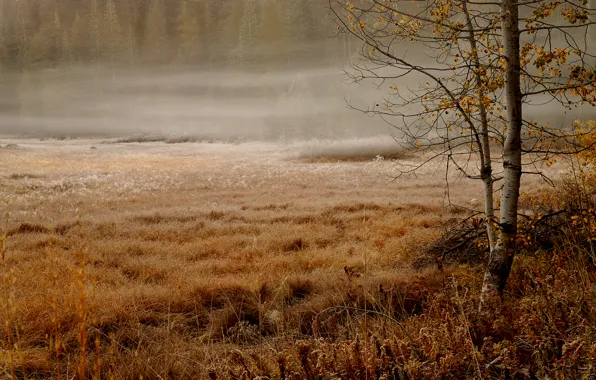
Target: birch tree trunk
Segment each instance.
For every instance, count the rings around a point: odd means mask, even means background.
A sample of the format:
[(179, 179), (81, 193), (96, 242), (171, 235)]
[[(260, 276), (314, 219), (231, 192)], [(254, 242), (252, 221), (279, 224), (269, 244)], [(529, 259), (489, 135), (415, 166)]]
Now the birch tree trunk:
[(472, 60), (475, 70), (475, 77), (478, 94), (478, 99), (480, 118), (481, 123), (479, 137), (480, 142), (481, 176), (484, 186), (484, 202), (485, 214), (489, 247), (491, 251), (494, 249), (497, 240), (496, 227), (494, 221), (494, 181), (492, 173), (492, 160), (490, 146), (488, 117), (486, 107), (484, 103), (486, 92), (480, 72), (481, 66), (472, 20), (468, 8), (467, 0), (462, 0), (462, 6), (467, 26), (468, 34), (467, 38), (471, 48)]
[(488, 304), (498, 300), (503, 291), (506, 282), (509, 276), (516, 249), (518, 201), (519, 197), (522, 168), (521, 143), (522, 115), (522, 99), (520, 83), (520, 35), (518, 21), (518, 0), (501, 0), (503, 51), (507, 64), (506, 71), (505, 95), (507, 110), (507, 129), (503, 155), (504, 181), (500, 209), (500, 224), (501, 232), (498, 240), (491, 252), (484, 278), (480, 308), (484, 308)]

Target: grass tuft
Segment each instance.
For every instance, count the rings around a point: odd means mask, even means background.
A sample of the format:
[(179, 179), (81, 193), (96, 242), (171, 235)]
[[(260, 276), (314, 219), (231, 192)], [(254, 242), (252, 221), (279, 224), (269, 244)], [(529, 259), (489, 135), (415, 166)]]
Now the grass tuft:
[(313, 141), (303, 144), (304, 146), (299, 152), (296, 158), (301, 162), (310, 163), (355, 162), (362, 162), (376, 160), (403, 160), (412, 159), (414, 156), (411, 152), (403, 148), (393, 139), (382, 137), (377, 137), (373, 138), (333, 141)]
[(20, 234), (44, 233), (50, 233), (51, 231), (50, 229), (40, 224), (22, 223), (17, 227), (8, 231), (8, 236), (12, 236)]

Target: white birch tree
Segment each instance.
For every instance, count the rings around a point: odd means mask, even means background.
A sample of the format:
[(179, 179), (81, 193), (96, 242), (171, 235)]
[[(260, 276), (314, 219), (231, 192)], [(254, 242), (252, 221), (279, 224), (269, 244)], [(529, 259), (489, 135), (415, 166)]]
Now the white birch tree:
[[(356, 37), (362, 42), (362, 59), (354, 62), (350, 76), (355, 81), (371, 80), (387, 91), (387, 95), (373, 106), (361, 110), (378, 115), (395, 127), (397, 137), (410, 148), (426, 153), (429, 159), (443, 159), (448, 171), (454, 169), (468, 178), (482, 180), (484, 184), (484, 214), (487, 229), (489, 256), (484, 278), (481, 305), (497, 304), (510, 273), (516, 251), (520, 181), (523, 173), (541, 174), (537, 163), (550, 161), (554, 155), (573, 152), (582, 148), (574, 145), (576, 133), (565, 126), (551, 126), (544, 120), (523, 115), (537, 101), (561, 107), (561, 112), (570, 108), (596, 105), (595, 50), (579, 38), (596, 22), (596, 10), (583, 0), (550, 1), (546, 0), (481, 0), (359, 0), (352, 2), (329, 0), (340, 30)], [(494, 197), (497, 184), (500, 190), (500, 204), (497, 211)], [(420, 166), (403, 168), (400, 174), (417, 170)]]

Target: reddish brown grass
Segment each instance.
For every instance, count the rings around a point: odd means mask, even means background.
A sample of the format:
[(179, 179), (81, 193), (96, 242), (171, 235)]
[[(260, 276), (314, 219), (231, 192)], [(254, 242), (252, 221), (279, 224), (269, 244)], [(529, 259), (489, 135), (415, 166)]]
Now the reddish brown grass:
[[(477, 270), (452, 269), (416, 271), (410, 268), (411, 259), (440, 234), (442, 223), (451, 216), (445, 208), (443, 180), (432, 167), (415, 178), (388, 183), (391, 162), (306, 165), (258, 150), (201, 151), (199, 146), (151, 145), (135, 148), (107, 144), (94, 151), (54, 142), (51, 146), (33, 147), (0, 153), (0, 179), (3, 198), (8, 200), (7, 249), (1, 272), (6, 277), (3, 321), (10, 327), (2, 333), (3, 352), (14, 352), (15, 376), (31, 378), (71, 377), (76, 373), (107, 378), (253, 378), (260, 375), (282, 378), (355, 377), (382, 372), (437, 377), (453, 368), (467, 375), (473, 346), (464, 333), (470, 329), (474, 340), (504, 333), (476, 333), (473, 308), (479, 283)], [(459, 182), (454, 200), (465, 205), (481, 191), (477, 183)], [(504, 364), (518, 357), (500, 350), (513, 349), (506, 344), (476, 358), (484, 363), (500, 355)], [(515, 299), (523, 301), (531, 282), (521, 282), (517, 276), (511, 288), (522, 287)], [(18, 182), (9, 176), (15, 172), (40, 173)], [(6, 354), (1, 359), (9, 374), (11, 365)], [(548, 310), (551, 301), (544, 299), (539, 310)], [(315, 361), (315, 352), (323, 353), (321, 365)], [(591, 346), (585, 344), (572, 348), (582, 352)], [(407, 325), (409, 338), (397, 322)], [(435, 322), (439, 333), (429, 330)]]

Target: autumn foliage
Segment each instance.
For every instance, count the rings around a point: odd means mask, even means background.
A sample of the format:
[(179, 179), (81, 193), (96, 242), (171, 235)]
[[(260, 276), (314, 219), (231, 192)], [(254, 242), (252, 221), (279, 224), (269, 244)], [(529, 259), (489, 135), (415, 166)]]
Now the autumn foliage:
[[(136, 191), (130, 201), (109, 197), (103, 210), (96, 207), (97, 194), (114, 193), (113, 178), (86, 188), (91, 193), (78, 199), (82, 217), (68, 217), (53, 224), (42, 218), (55, 215), (50, 209), (35, 224), (15, 214), (3, 222), (0, 309), (3, 326), (0, 335), (4, 355), (0, 359), (5, 372), (17, 378), (101, 378), (327, 379), (332, 378), (551, 378), (568, 379), (587, 378), (594, 373), (596, 306), (594, 292), (596, 274), (592, 244), (594, 190), (571, 174), (553, 179), (554, 189), (536, 181), (522, 196), (519, 252), (498, 314), (490, 315), (477, 311), (487, 248), (483, 221), (463, 209), (443, 209), (443, 182), (432, 173), (399, 186), (399, 204), (384, 179), (361, 168), (393, 166), (389, 161), (305, 163), (303, 159), (278, 164), (279, 203), (272, 203), (260, 194), (271, 184), (260, 179), (273, 165), (270, 157), (252, 159), (245, 169), (254, 192), (230, 184), (243, 157), (232, 162), (212, 161), (216, 168), (202, 175), (198, 170), (204, 156), (177, 156), (178, 165), (172, 173), (171, 156), (148, 155), (104, 157), (103, 162), (86, 153), (67, 160), (62, 152), (55, 156), (44, 151), (44, 158), (53, 163), (45, 172), (20, 172), (3, 180), (16, 192), (38, 187), (33, 197), (53, 185), (52, 196), (61, 208), (83, 187), (73, 182), (73, 192), (55, 184), (53, 175), (82, 167), (117, 167), (123, 172), (118, 179), (135, 181), (135, 190), (160, 186), (161, 192)], [(194, 211), (180, 210), (179, 204), (191, 204), (195, 195), (178, 187), (195, 186), (217, 171), (212, 190), (201, 188), (206, 200), (212, 197), (225, 206)], [(462, 219), (467, 219), (468, 245), (457, 247), (462, 240), (450, 240), (446, 250), (440, 231), (457, 232)], [(40, 156), (30, 151), (4, 152), (6, 161), (28, 166), (36, 164)], [(168, 173), (176, 178), (168, 187), (150, 174), (136, 172), (149, 159), (159, 174)], [(297, 184), (317, 184), (303, 204), (294, 203)], [(375, 191), (369, 202), (357, 202), (364, 187), (350, 186), (356, 179)], [(159, 212), (139, 211), (139, 204), (153, 204), (157, 198), (162, 208)], [(580, 159), (588, 177), (592, 150), (585, 150)], [(456, 190), (467, 198), (477, 191), (464, 183)], [(28, 202), (11, 206), (27, 211), (36, 206)], [(335, 177), (311, 169), (315, 168), (343, 174)], [(426, 204), (415, 203), (421, 197), (435, 200)], [(564, 168), (562, 159), (553, 168)], [(579, 167), (577, 156), (570, 164)], [(442, 267), (436, 264), (443, 253)]]
[[(257, 350), (233, 356), (226, 369), (228, 375), (237, 378), (252, 378), (264, 375), (288, 379), (344, 378), (433, 379), (445, 378), (588, 379), (596, 374), (596, 334), (594, 330), (596, 323), (596, 259), (594, 243), (596, 239), (595, 184), (595, 134), (583, 134), (581, 142), (586, 149), (566, 161), (571, 171), (552, 183), (555, 188), (522, 194), (522, 209), (526, 214), (520, 221), (518, 246), (521, 250), (508, 283), (501, 308), (495, 316), (478, 312), (481, 283), (482, 265), (477, 262), (453, 267), (453, 262), (439, 272), (428, 272), (409, 285), (407, 297), (418, 302), (414, 308), (401, 304), (385, 304), (383, 285), (376, 293), (363, 293), (354, 298), (347, 298), (346, 304), (331, 311), (333, 318), (324, 319), (328, 324), (324, 335), (313, 331), (314, 339), (301, 339), (293, 347), (270, 353)], [(351, 277), (347, 271), (349, 289), (364, 289), (361, 279)], [(469, 219), (470, 227), (460, 231), (483, 231), (477, 219)], [(473, 240), (480, 254), (486, 249), (486, 236)], [(456, 261), (465, 259), (456, 252), (450, 252)], [(262, 367), (262, 355), (265, 355), (269, 367)]]

